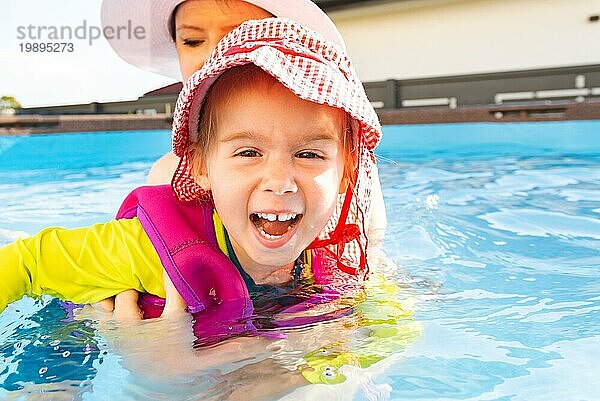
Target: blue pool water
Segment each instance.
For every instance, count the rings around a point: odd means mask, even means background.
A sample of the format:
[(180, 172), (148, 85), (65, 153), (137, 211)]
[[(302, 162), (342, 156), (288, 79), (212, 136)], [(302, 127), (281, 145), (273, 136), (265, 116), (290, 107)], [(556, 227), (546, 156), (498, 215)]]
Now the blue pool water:
[[(387, 265), (386, 274), (404, 288), (405, 300), (415, 310), (414, 321), (421, 328), (418, 337), (391, 357), (365, 370), (348, 369), (346, 383), (329, 386), (308, 386), (283, 399), (291, 399), (496, 400), (599, 400), (600, 382), (596, 364), (600, 357), (600, 134), (600, 121), (575, 122), (426, 125), (385, 127), (383, 144), (377, 150), (389, 224), (384, 251), (397, 266)], [(24, 299), (10, 306), (0, 317), (0, 398), (29, 399), (34, 395), (90, 400), (135, 399), (193, 399), (233, 366), (250, 365), (257, 359), (242, 355), (228, 366), (208, 367), (199, 373), (169, 376), (169, 346), (190, 341), (175, 323), (153, 322), (127, 328), (111, 323), (99, 323), (92, 317), (71, 321), (57, 302), (46, 298), (39, 300)], [(169, 136), (164, 130), (139, 132), (50, 135), (31, 137), (0, 137), (0, 245), (50, 225), (73, 227), (110, 219), (128, 190), (143, 183), (151, 162), (169, 148)], [(160, 386), (143, 376), (146, 366), (136, 366), (129, 354), (151, 353), (166, 379)], [(266, 380), (246, 372), (211, 394), (217, 398), (230, 393), (240, 382)], [(293, 359), (294, 347), (278, 353), (270, 346), (257, 345), (258, 353), (282, 359)], [(310, 333), (312, 337), (326, 335), (324, 330)], [(157, 329), (167, 340), (156, 341)], [(186, 358), (179, 357), (174, 363), (184, 365)]]

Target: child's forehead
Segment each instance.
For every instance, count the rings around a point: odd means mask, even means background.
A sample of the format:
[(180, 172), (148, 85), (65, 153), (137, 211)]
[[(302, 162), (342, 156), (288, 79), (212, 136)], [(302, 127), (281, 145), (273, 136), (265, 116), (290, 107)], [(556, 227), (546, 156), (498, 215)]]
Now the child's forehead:
[(246, 133), (250, 137), (256, 137), (259, 133), (284, 131), (297, 134), (298, 138), (315, 140), (334, 139), (339, 138), (345, 119), (345, 112), (336, 108), (302, 99), (276, 80), (270, 80), (236, 88), (228, 93), (217, 105), (218, 120), (224, 131)]

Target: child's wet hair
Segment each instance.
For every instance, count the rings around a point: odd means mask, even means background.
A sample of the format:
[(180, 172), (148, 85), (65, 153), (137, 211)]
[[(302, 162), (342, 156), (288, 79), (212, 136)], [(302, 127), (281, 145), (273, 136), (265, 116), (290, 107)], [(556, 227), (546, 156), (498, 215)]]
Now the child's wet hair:
[[(199, 114), (197, 142), (191, 144), (188, 151), (194, 176), (199, 176), (211, 151), (218, 124), (218, 109), (233, 96), (241, 90), (258, 86), (262, 87), (276, 84), (280, 84), (278, 80), (254, 64), (248, 64), (232, 68), (224, 72), (213, 84), (207, 93)], [(341, 114), (340, 119), (340, 139), (343, 145), (344, 153), (344, 168), (343, 179), (346, 185), (355, 183), (355, 171), (357, 166), (356, 153), (356, 139), (352, 127), (352, 119), (349, 114), (340, 109), (336, 109)]]

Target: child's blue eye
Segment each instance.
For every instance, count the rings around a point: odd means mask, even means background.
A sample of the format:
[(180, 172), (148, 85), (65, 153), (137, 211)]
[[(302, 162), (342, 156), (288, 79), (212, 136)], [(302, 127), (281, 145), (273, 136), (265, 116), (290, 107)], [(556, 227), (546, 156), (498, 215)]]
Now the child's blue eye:
[(316, 158), (323, 159), (323, 156), (311, 151), (302, 151), (298, 153), (297, 152), (296, 157), (303, 158), (312, 159)]
[(248, 149), (239, 152), (235, 154), (235, 156), (248, 157), (256, 157), (260, 156), (260, 155), (256, 150)]

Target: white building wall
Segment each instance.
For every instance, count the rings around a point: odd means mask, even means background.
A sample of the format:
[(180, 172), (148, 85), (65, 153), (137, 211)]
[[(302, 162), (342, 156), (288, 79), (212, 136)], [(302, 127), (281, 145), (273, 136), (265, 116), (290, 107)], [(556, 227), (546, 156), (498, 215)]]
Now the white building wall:
[(392, 78), (401, 79), (519, 70), (592, 64), (600, 64), (600, 22), (589, 22), (590, 15), (600, 15), (600, 0), (414, 0), (396, 2), (376, 6), (353, 8), (329, 13), (345, 38), (348, 50), (362, 81), (378, 81)]

